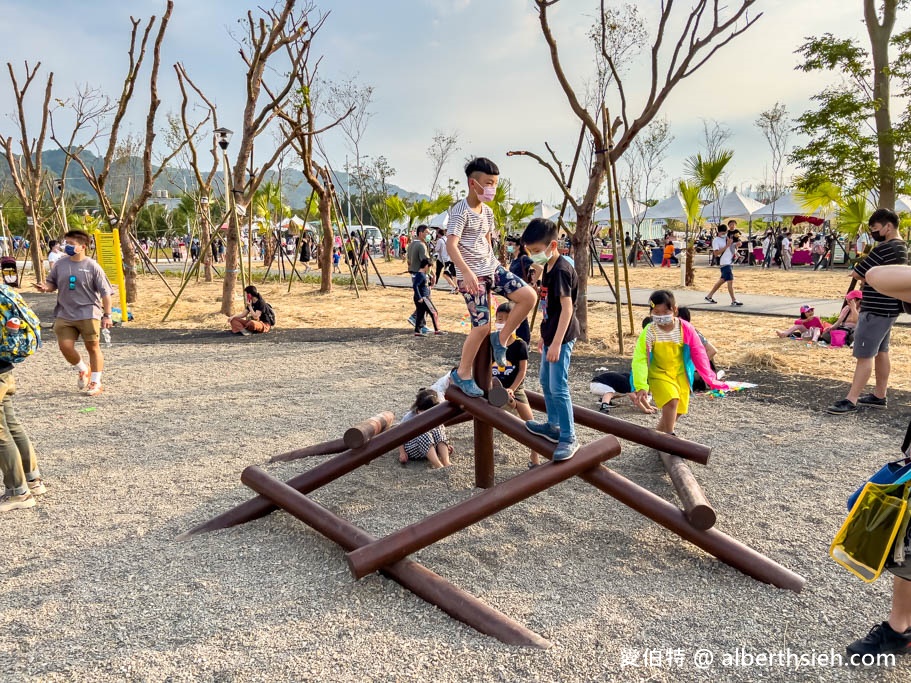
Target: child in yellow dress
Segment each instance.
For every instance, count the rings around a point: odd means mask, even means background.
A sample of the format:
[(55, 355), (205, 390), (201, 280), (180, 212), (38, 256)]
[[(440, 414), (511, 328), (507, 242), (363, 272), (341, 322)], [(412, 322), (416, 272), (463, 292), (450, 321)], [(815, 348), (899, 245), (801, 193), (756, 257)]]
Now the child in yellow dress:
[(710, 366), (704, 346), (691, 324), (677, 317), (677, 307), (673, 293), (667, 290), (659, 290), (652, 293), (649, 299), (652, 321), (641, 333), (634, 353), (632, 366), (633, 386), (633, 402), (645, 412), (654, 412), (648, 401), (648, 393), (652, 394), (655, 404), (662, 412), (656, 429), (673, 435), (678, 415), (687, 414), (692, 384), (697, 371), (710, 389), (728, 389), (727, 385), (719, 382)]

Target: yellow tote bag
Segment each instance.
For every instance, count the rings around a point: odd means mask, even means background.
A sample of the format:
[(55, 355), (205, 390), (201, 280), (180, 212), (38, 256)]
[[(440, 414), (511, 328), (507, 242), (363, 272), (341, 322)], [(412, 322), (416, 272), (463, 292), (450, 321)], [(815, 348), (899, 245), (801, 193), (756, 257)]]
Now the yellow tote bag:
[(900, 529), (907, 527), (910, 512), (908, 508), (909, 485), (867, 483), (838, 533), (830, 546), (830, 555), (835, 561), (866, 582), (873, 582), (879, 577), (890, 554)]

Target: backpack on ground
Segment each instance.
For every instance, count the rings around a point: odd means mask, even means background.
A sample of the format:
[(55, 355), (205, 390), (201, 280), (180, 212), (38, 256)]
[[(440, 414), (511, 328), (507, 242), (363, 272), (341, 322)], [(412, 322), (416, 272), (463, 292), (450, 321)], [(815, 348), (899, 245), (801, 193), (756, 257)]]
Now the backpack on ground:
[(41, 346), (41, 337), (40, 320), (19, 294), (4, 284), (0, 284), (0, 361), (11, 363), (19, 363), (35, 353)]
[(16, 259), (13, 257), (8, 256), (0, 258), (0, 273), (2, 273), (2, 280), (3, 284), (13, 287), (19, 287), (19, 277)]

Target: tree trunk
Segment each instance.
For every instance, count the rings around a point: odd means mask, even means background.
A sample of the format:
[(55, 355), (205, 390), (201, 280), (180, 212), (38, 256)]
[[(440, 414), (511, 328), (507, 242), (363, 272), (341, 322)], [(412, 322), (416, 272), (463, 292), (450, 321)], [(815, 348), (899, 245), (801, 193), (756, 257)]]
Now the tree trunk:
[(327, 294), (332, 290), (332, 266), (334, 246), (334, 236), (332, 228), (330, 211), (331, 207), (331, 196), (328, 192), (318, 195), (318, 207), (322, 231), (322, 247), (319, 259), (319, 263), (321, 274), (320, 293)]
[(873, 63), (873, 85), (874, 111), (879, 159), (879, 207), (894, 209), (895, 201), (895, 144), (890, 113), (890, 71), (888, 49), (895, 20), (897, 0), (885, 0), (883, 4), (883, 23), (880, 24), (876, 15), (876, 2), (872, 0), (864, 0), (865, 21), (870, 40)]
[[(41, 233), (37, 218), (34, 211), (29, 206), (26, 214), (32, 218), (32, 224), (28, 230), (30, 246), (29, 251), (33, 266), (33, 270), (37, 282), (44, 282), (45, 278), (44, 265), (44, 261), (41, 249)], [(12, 244), (9, 248), (12, 249)]]
[(237, 232), (238, 228), (237, 224), (238, 218), (235, 211), (230, 211), (229, 216), (229, 226), (225, 241), (226, 248), (224, 265), (225, 271), (221, 307), (221, 313), (230, 316), (234, 314), (234, 296), (237, 279), (239, 259)]
[(124, 278), (127, 303), (135, 303), (138, 299), (138, 291), (136, 271), (136, 253), (132, 238), (133, 226), (125, 223), (120, 226), (121, 253), (123, 262)]
[(576, 315), (580, 328), (579, 341), (588, 341), (588, 297), (587, 292), (591, 262), (591, 223), (596, 201), (603, 185), (605, 170), (601, 163), (595, 163), (589, 177), (589, 181), (584, 198), (579, 206), (575, 231), (571, 238), (579, 291), (576, 308)]
[(211, 238), (211, 233), (208, 216), (204, 214), (201, 221), (201, 250), (200, 257), (203, 261), (203, 274), (205, 282), (213, 282), (212, 251), (210, 242)]
[(695, 274), (694, 270), (695, 250), (695, 246), (692, 239), (688, 239), (686, 243), (686, 253), (685, 276), (685, 286), (690, 287), (695, 286)]

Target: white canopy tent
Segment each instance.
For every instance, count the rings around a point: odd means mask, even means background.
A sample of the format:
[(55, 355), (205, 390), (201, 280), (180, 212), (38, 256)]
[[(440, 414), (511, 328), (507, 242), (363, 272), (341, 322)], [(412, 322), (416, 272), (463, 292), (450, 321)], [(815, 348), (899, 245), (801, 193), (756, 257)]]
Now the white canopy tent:
[(898, 213), (911, 213), (911, 197), (904, 195), (900, 195), (896, 197), (895, 204), (895, 211)]
[[(563, 222), (575, 224), (577, 220), (577, 215), (575, 210), (571, 204), (567, 203), (566, 207), (562, 214)], [(554, 211), (554, 213), (546, 217), (553, 221), (557, 222), (560, 215), (559, 211)]]
[(431, 227), (440, 228), (446, 228), (448, 224), (449, 213), (448, 209), (441, 212), (432, 218), (430, 220), (427, 224)]
[(654, 206), (646, 208), (645, 219), (662, 219), (666, 220), (670, 219), (675, 220), (686, 221), (687, 217), (684, 202), (681, 193), (677, 193), (661, 201)]
[(796, 197), (794, 193), (789, 193), (781, 197), (775, 201), (759, 208), (752, 213), (752, 217), (793, 216), (812, 216), (821, 217), (823, 213), (823, 209), (818, 209), (811, 213)]
[[(630, 198), (622, 198), (620, 201), (620, 217), (621, 221), (629, 223), (635, 223), (641, 218), (647, 207), (645, 205)], [(611, 211), (610, 207), (606, 207), (594, 213), (593, 220), (596, 223), (609, 223), (611, 218)]]
[(524, 221), (529, 221), (536, 218), (549, 218), (555, 215), (557, 212), (556, 208), (547, 204), (546, 205), (543, 201), (536, 204), (533, 213)]
[(719, 208), (712, 204), (706, 206), (704, 210), (710, 212), (714, 217), (716, 222), (726, 218), (741, 218), (745, 219), (755, 215), (755, 212), (763, 207), (762, 203), (743, 195), (738, 190), (727, 194), (722, 201)]

